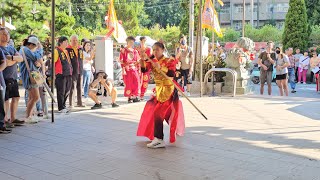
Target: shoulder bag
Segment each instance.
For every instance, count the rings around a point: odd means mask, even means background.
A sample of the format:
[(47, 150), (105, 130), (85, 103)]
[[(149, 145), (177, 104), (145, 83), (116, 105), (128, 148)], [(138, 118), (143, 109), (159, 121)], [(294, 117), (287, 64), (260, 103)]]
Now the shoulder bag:
[(44, 82), (42, 76), (42, 74), (38, 71), (30, 71), (30, 67), (26, 58), (25, 51), (24, 53), (24, 48), (22, 48), (22, 53), (24, 61), (26, 65), (27, 71), (28, 71), (31, 84), (36, 85), (42, 85)]

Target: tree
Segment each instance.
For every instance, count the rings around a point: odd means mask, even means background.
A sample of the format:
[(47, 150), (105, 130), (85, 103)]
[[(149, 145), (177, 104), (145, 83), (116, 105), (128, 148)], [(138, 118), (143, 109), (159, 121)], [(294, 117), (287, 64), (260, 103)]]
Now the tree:
[(306, 9), (305, 1), (303, 0), (290, 0), (288, 13), (287, 13), (285, 22), (285, 26), (282, 41), (285, 50), (286, 49), (290, 47), (297, 48), (304, 50), (306, 50), (307, 49), (309, 37), (308, 27), (308, 23)]
[(181, 3), (176, 1), (160, 0), (150, 0), (152, 1), (145, 2), (144, 8), (149, 18), (149, 23), (144, 24), (145, 26), (150, 27), (154, 26), (154, 25), (158, 24), (162, 27), (173, 26), (179, 25), (181, 21), (185, 11), (182, 7)]
[(320, 0), (305, 0), (306, 4), (308, 20), (310, 26), (316, 25), (320, 24)]

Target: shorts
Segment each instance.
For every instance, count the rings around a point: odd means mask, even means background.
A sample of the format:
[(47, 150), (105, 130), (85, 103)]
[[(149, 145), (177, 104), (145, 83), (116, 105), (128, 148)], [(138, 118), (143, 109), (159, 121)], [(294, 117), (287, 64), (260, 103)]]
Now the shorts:
[(271, 84), (272, 80), (272, 71), (267, 71), (261, 70), (260, 73), (260, 80), (261, 84), (265, 84), (266, 81), (268, 83), (266, 84)]
[(283, 74), (279, 75), (276, 75), (276, 80), (282, 80), (287, 79), (287, 74)]
[(188, 77), (189, 75), (189, 69), (184, 69), (186, 70), (181, 69), (180, 72), (181, 70), (181, 76), (183, 76), (184, 82), (184, 86), (186, 86), (188, 84), (192, 84), (192, 76)]
[(10, 98), (19, 97), (20, 97), (19, 90), (19, 86), (17, 80), (13, 79), (5, 79), (6, 88), (5, 95), (5, 101), (9, 100)]

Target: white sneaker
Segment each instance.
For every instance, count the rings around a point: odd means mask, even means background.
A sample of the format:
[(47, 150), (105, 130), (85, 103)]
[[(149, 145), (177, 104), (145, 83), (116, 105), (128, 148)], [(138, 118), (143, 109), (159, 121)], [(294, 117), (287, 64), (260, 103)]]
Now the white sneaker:
[(31, 117), (29, 119), (28, 117), (25, 121), (25, 123), (31, 124), (35, 124), (39, 122), (39, 120), (35, 118)]
[(190, 97), (191, 95), (191, 93), (189, 92), (187, 92), (187, 96)]
[(307, 83), (304, 82), (303, 84), (305, 85)]
[(148, 146), (146, 147), (154, 149), (159, 148), (164, 148), (165, 146), (165, 142), (162, 140), (157, 138), (153, 138), (155, 139), (150, 143), (146, 145)]
[(63, 109), (57, 112), (61, 113), (67, 113), (71, 112), (67, 109)]

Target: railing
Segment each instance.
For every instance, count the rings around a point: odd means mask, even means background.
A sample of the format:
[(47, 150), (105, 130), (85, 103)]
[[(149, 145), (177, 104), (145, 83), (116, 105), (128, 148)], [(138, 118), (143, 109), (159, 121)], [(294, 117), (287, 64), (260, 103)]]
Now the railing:
[(206, 74), (204, 78), (205, 82), (205, 87), (207, 87), (209, 74), (215, 72), (228, 72), (232, 74), (233, 79), (232, 83), (233, 81), (233, 96), (234, 98), (236, 94), (236, 90), (237, 76), (237, 72), (234, 70), (227, 68), (211, 68)]

